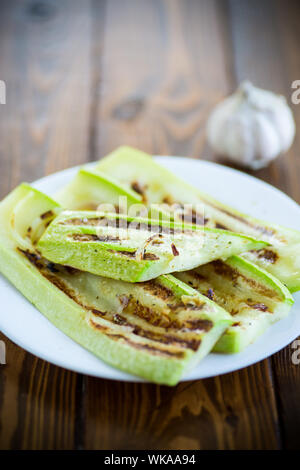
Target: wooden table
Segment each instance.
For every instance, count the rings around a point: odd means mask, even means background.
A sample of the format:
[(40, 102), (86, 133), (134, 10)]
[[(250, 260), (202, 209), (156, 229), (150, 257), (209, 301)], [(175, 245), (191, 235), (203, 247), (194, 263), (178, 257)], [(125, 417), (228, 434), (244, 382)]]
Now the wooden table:
[[(219, 1), (209, 0), (84, 0), (22, 1), (2, 0), (0, 4), (0, 77), (7, 85), (7, 105), (0, 105), (0, 170), (1, 196), (5, 195), (22, 180), (32, 181), (46, 174), (100, 158), (120, 144), (129, 144), (155, 154), (182, 155), (215, 160), (205, 141), (205, 124), (209, 111), (243, 79), (248, 78), (258, 85), (282, 93), (290, 100), (292, 80), (300, 79), (300, 5), (298, 1), (246, 0)], [(56, 367), (24, 351), (2, 335), (7, 347), (7, 366), (0, 366), (0, 448), (28, 449), (262, 449), (299, 448), (300, 404), (300, 367), (291, 363), (292, 347), (287, 347), (269, 359), (237, 372), (206, 380), (182, 383), (174, 388), (144, 384), (131, 384), (91, 378)], [(298, 132), (292, 151), (269, 167), (256, 173), (258, 177), (273, 184), (300, 202), (300, 136)], [(300, 130), (300, 105), (292, 107)], [(9, 306), (2, 300), (1, 314), (9, 315)]]

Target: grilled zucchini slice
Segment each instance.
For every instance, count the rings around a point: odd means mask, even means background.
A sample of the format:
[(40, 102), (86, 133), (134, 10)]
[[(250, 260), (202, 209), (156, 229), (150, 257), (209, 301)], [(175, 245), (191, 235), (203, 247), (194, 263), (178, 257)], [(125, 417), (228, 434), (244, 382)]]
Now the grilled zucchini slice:
[(254, 342), (269, 326), (285, 317), (289, 312), (294, 301), (288, 289), (277, 279), (265, 270), (250, 262), (238, 256), (233, 256), (225, 261), (217, 260), (191, 271), (175, 274), (178, 278), (194, 288), (202, 294), (208, 296), (231, 314), (234, 322), (226, 331), (216, 344), (214, 351), (226, 353), (234, 353), (242, 351), (245, 347)]
[(55, 263), (65, 264), (84, 271), (130, 282), (140, 282), (155, 278), (162, 274), (190, 269), (218, 258), (227, 258), (233, 254), (265, 246), (265, 243), (250, 237), (222, 230), (212, 229), (178, 223), (161, 221), (142, 218), (132, 218), (122, 214), (110, 214), (102, 212), (86, 211), (63, 211), (45, 232), (38, 242), (38, 248), (44, 257)]

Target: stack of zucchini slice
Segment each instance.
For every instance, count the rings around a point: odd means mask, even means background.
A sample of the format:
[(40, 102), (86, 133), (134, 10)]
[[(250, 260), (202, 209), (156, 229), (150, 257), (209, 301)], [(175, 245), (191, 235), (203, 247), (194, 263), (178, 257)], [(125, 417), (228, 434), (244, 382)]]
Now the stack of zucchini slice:
[(72, 181), (58, 192), (53, 199), (23, 182), (0, 203), (0, 270), (45, 316), (66, 334), (104, 361), (127, 372), (157, 383), (174, 385), (209, 352), (239, 353), (265, 331), (268, 326), (287, 315), (294, 300), (290, 293), (300, 288), (299, 232), (256, 220), (218, 202), (189, 185), (158, 164), (149, 156), (135, 149), (121, 147), (98, 163), (93, 169), (82, 168)]

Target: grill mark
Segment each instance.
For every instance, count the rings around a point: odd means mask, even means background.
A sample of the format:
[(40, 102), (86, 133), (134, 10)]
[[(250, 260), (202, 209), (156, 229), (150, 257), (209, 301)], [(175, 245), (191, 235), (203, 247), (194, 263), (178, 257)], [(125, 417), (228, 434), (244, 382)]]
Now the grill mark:
[(238, 271), (227, 264), (219, 260), (217, 260), (212, 262), (212, 265), (217, 275), (223, 276), (232, 280), (232, 281), (236, 281), (241, 274)]
[(48, 270), (49, 269), (52, 273), (57, 273), (59, 272), (59, 268), (58, 270), (56, 266), (53, 262), (48, 262), (46, 266)]
[[(215, 272), (220, 275), (229, 277), (233, 281), (233, 285), (236, 286), (236, 283), (239, 276), (245, 280), (251, 287), (259, 291), (260, 294), (268, 296), (272, 298), (276, 297), (276, 292), (272, 291), (273, 290), (267, 288), (253, 280), (248, 278), (229, 266), (219, 260), (211, 263), (216, 265), (216, 269)], [(199, 289), (199, 285), (196, 280), (209, 282), (209, 280), (200, 274), (195, 271), (190, 271), (188, 276), (192, 276), (195, 280), (195, 284), (193, 281), (188, 281), (188, 284), (197, 289)], [(238, 310), (233, 310), (229, 312), (232, 316), (238, 314)], [(254, 306), (249, 303), (253, 301), (251, 299), (247, 299), (247, 302), (250, 307), (255, 308)], [(210, 299), (215, 301), (222, 306), (224, 306), (214, 298)], [(258, 305), (265, 305), (258, 303), (256, 308), (259, 309)], [(209, 296), (203, 292), (200, 292), (206, 295), (210, 298)], [(268, 307), (265, 308), (268, 310)]]
[(171, 245), (173, 256), (174, 254), (174, 257), (179, 255), (179, 252), (176, 247), (174, 243), (171, 244)]
[(171, 206), (171, 205), (175, 204), (175, 202), (174, 198), (170, 195), (166, 195), (162, 200), (162, 202)]
[(83, 304), (81, 303), (77, 297), (75, 292), (71, 289), (60, 279), (54, 275), (52, 275), (43, 271), (40, 271), (42, 275), (59, 289), (63, 292), (80, 306), (85, 308)]
[(215, 225), (215, 228), (225, 230), (229, 230), (227, 226), (226, 228), (226, 226), (222, 224), (217, 222)]
[(206, 332), (210, 331), (213, 326), (213, 322), (211, 320), (203, 319), (191, 319), (186, 322), (189, 325), (189, 329), (192, 330), (203, 330)]
[(109, 235), (104, 236), (98, 235), (98, 240), (102, 242), (117, 242), (121, 241), (119, 237), (115, 236), (111, 236)]
[(160, 258), (156, 255), (153, 253), (147, 252), (149, 253), (144, 253), (143, 258), (145, 260), (159, 260)]
[(235, 309), (231, 309), (230, 311), (228, 310), (231, 315), (234, 316), (238, 314), (239, 312), (239, 311)]
[(40, 217), (42, 220), (47, 218), (52, 217), (54, 216), (54, 212), (51, 210), (49, 210), (44, 213), (40, 215)]
[(168, 334), (157, 334), (154, 332), (139, 329), (134, 333), (146, 338), (163, 344), (172, 345), (177, 344), (181, 347), (195, 351), (198, 350), (201, 343), (201, 339), (196, 339), (194, 338), (189, 340), (181, 338)]
[(246, 225), (251, 227), (257, 230), (262, 234), (272, 236), (276, 234), (275, 230), (274, 230), (270, 228), (264, 227), (251, 222), (243, 217), (223, 208), (219, 207), (211, 202), (206, 200), (207, 199), (203, 199), (204, 203), (212, 207), (229, 216), (241, 222)]
[(93, 314), (97, 316), (104, 317), (108, 314), (107, 313), (102, 311), (98, 309), (92, 308), (87, 306), (83, 306), (87, 309), (90, 310)]
[(79, 269), (66, 265), (64, 265), (64, 269), (66, 270), (68, 274), (73, 275), (75, 275), (81, 272)]
[[(147, 344), (136, 343), (130, 340), (123, 336), (119, 335), (123, 340), (131, 346), (137, 349), (142, 350), (146, 350), (159, 355), (166, 355), (164, 356), (180, 359), (184, 358), (184, 351), (178, 351), (176, 352), (158, 348), (158, 347), (151, 346)], [(112, 335), (113, 338), (116, 335)]]
[(31, 252), (30, 252), (27, 250), (22, 250), (22, 249), (18, 247), (17, 250), (19, 252), (23, 254), (30, 262), (32, 264), (38, 269), (42, 269), (43, 267), (42, 258), (39, 254)]
[(96, 217), (86, 218), (88, 217), (82, 218), (78, 218), (80, 217), (59, 221), (58, 224), (61, 225), (76, 225), (74, 226), (81, 225), (91, 225), (89, 226), (99, 225), (99, 221), (100, 222), (104, 219), (104, 215), (103, 217), (98, 216), (100, 217), (94, 218)]
[(103, 325), (98, 324), (98, 323), (93, 321), (93, 320), (90, 319), (89, 321), (90, 325), (96, 329), (103, 331), (108, 331), (109, 329), (109, 328)]
[(234, 282), (232, 283), (236, 283), (239, 277), (241, 278), (248, 284), (253, 288), (259, 291), (263, 295), (271, 297), (276, 297), (276, 292), (266, 287), (253, 279), (247, 277), (240, 272), (234, 268), (219, 260), (216, 260), (211, 263), (213, 266), (216, 273), (220, 275), (228, 278)]
[(172, 325), (172, 320), (165, 314), (163, 314), (152, 309), (151, 308), (141, 304), (138, 300), (130, 299), (128, 305), (123, 311), (125, 313), (130, 314), (139, 318), (154, 326), (158, 326), (164, 328), (170, 328)]
[(104, 235), (103, 236), (94, 234), (71, 234), (70, 237), (76, 241), (87, 242), (91, 241), (102, 242), (106, 243), (107, 242), (120, 242), (121, 240), (120, 238), (116, 236)]
[(252, 251), (254, 250), (250, 251), (255, 254), (256, 254), (259, 259), (263, 259), (271, 263), (272, 264), (276, 263), (276, 262), (278, 259), (278, 254), (275, 252), (269, 249), (260, 249), (262, 250)]
[[(111, 237), (104, 237), (98, 236), (94, 234), (73, 234), (69, 237), (76, 241), (83, 242), (107, 243), (120, 241), (120, 239), (116, 237), (117, 238)], [(114, 249), (110, 248), (112, 249), (107, 249), (107, 251), (116, 255), (120, 255), (125, 256), (129, 258), (136, 258), (136, 250), (132, 251)], [(149, 253), (149, 257), (144, 257), (144, 259), (159, 259), (156, 255)]]
[(258, 303), (254, 304), (249, 304), (250, 307), (254, 309), (259, 310), (263, 312), (264, 312), (268, 311), (268, 307), (263, 303)]
[(202, 226), (208, 224), (206, 223), (210, 220), (209, 219), (198, 213), (194, 210), (190, 211), (192, 212), (184, 212), (180, 214), (177, 214), (182, 221)]
[(188, 274), (192, 276), (195, 279), (201, 281), (205, 281), (207, 280), (205, 276), (196, 271), (190, 271)]
[(154, 280), (150, 280), (150, 281), (139, 283), (144, 289), (150, 292), (155, 296), (163, 300), (172, 299), (174, 298), (174, 294), (172, 290), (160, 284)]
[[(152, 245), (159, 245), (163, 243), (163, 240), (159, 239), (156, 239), (152, 241)], [(158, 235), (161, 236), (161, 234)]]
[[(85, 306), (82, 302), (78, 299), (74, 290), (69, 288), (64, 281), (57, 277), (52, 269), (50, 269), (48, 263), (45, 264), (45, 260), (38, 254), (27, 251), (17, 248), (17, 251), (21, 252), (30, 262), (32, 264), (38, 269), (42, 276), (46, 278), (50, 282), (63, 292), (70, 298), (82, 307), (88, 310), (92, 310), (92, 307)], [(56, 269), (56, 272), (59, 272), (59, 269)]]
[(83, 242), (99, 241), (99, 239), (97, 235), (91, 234), (71, 234), (69, 237), (76, 241)]
[(185, 304), (182, 302), (181, 302), (177, 304), (167, 304), (168, 308), (173, 311), (173, 312), (181, 309), (185, 309), (194, 311), (198, 311), (203, 309), (205, 305), (204, 303), (198, 305), (190, 303)]
[(58, 222), (59, 225), (72, 225), (76, 226), (80, 225), (87, 226), (101, 226), (117, 228), (130, 229), (153, 232), (160, 234), (164, 233), (173, 235), (177, 233), (182, 233), (191, 234), (195, 232), (191, 230), (184, 230), (184, 228), (177, 228), (148, 223), (131, 221), (126, 219), (118, 218), (110, 219), (103, 216), (98, 217), (90, 218), (73, 218)]
[(130, 252), (131, 251), (121, 250), (117, 250), (109, 249), (108, 252), (118, 255), (119, 254), (125, 256), (129, 258), (136, 258), (136, 251)]
[[(202, 329), (207, 332), (213, 325), (212, 321), (201, 319), (188, 319), (181, 321), (175, 318), (172, 318), (165, 314), (161, 312), (157, 312), (149, 307), (143, 305), (139, 303), (139, 301), (135, 299), (131, 299), (127, 308), (122, 311), (125, 313), (131, 315), (136, 316), (153, 326), (163, 328), (167, 330), (173, 329), (184, 332), (191, 331), (198, 329)], [(195, 310), (201, 310), (203, 307), (203, 305), (199, 306), (185, 306), (183, 303), (182, 305), (185, 309), (194, 311)], [(176, 308), (181, 309), (181, 304), (180, 303)]]
[(184, 351), (172, 351), (159, 348), (160, 347), (151, 346), (147, 344), (136, 343), (125, 336), (121, 334), (108, 333), (109, 328), (100, 325), (92, 320), (90, 320), (90, 325), (96, 329), (106, 332), (106, 336), (114, 340), (123, 340), (127, 344), (137, 349), (146, 350), (152, 353), (161, 355), (180, 359), (184, 357)]
[(143, 186), (137, 181), (133, 181), (131, 184), (131, 189), (135, 191), (137, 193), (141, 195), (144, 202), (146, 201), (146, 193), (147, 185), (143, 185)]
[(117, 324), (128, 327), (132, 328), (132, 333), (163, 344), (178, 344), (181, 346), (194, 351), (198, 350), (202, 340), (193, 338), (191, 339), (184, 339), (170, 334), (154, 332), (143, 328), (140, 326), (131, 323), (124, 317), (118, 314), (113, 317)]

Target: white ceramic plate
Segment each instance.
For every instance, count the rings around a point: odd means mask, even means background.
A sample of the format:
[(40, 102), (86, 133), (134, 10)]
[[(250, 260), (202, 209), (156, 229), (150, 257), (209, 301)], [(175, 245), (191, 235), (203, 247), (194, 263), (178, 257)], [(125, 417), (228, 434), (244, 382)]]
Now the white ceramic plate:
[[(105, 364), (65, 335), (55, 327), (12, 286), (6, 279), (0, 276), (0, 296), (2, 303), (0, 321), (0, 330), (16, 344), (39, 357), (52, 363), (77, 372), (104, 378), (126, 381), (140, 381), (140, 379), (122, 372)], [(300, 207), (291, 199), (275, 188), (257, 179), (240, 172), (209, 162), (177, 157), (156, 157), (159, 162), (189, 182), (218, 199), (256, 217), (288, 226), (300, 230)], [(183, 380), (194, 380), (222, 374), (248, 366), (273, 354), (293, 341), (300, 333), (300, 293), (295, 295), (295, 303), (288, 317), (274, 325), (252, 345), (241, 353), (232, 355), (210, 354), (192, 371)], [(78, 168), (69, 169), (43, 178), (32, 184), (37, 188), (51, 195), (73, 177)]]

